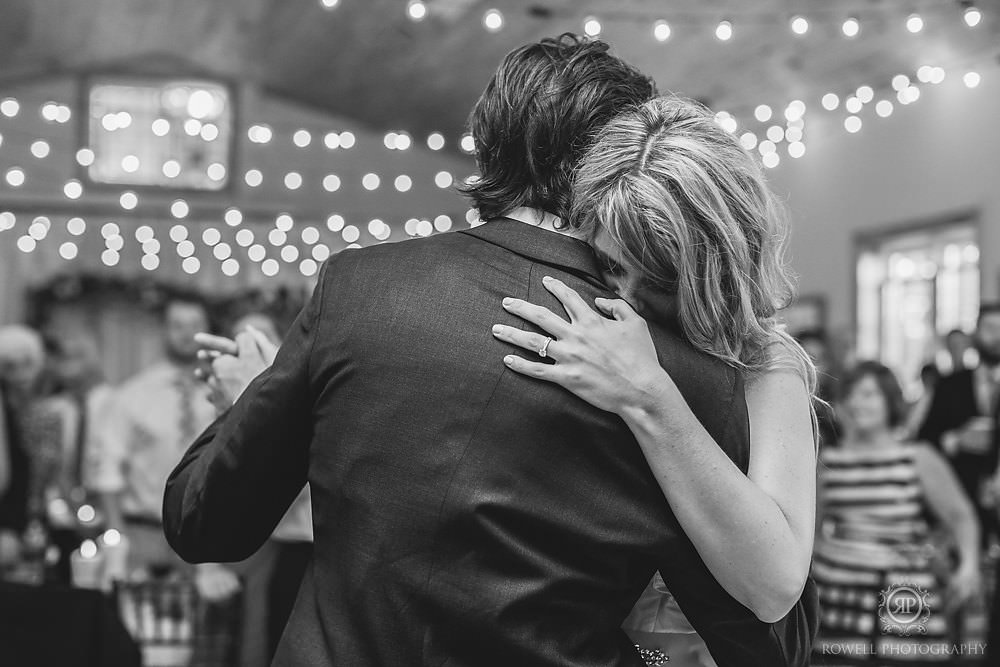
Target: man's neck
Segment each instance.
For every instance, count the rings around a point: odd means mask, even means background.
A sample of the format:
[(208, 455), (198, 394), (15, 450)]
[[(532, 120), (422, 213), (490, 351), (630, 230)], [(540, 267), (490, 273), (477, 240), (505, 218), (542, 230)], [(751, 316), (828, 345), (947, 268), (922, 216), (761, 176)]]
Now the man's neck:
[(538, 228), (568, 236), (574, 236), (574, 230), (564, 225), (559, 217), (540, 209), (529, 207), (519, 207), (506, 212), (503, 216)]

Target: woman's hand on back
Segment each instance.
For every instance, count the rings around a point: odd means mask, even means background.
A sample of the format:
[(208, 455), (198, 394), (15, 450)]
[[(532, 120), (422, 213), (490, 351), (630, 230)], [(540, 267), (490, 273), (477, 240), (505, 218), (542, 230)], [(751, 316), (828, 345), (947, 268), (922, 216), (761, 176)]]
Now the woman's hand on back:
[(569, 321), (544, 307), (514, 298), (504, 299), (503, 305), (506, 310), (547, 332), (551, 341), (546, 345), (547, 336), (509, 326), (496, 324), (492, 333), (499, 340), (521, 347), (537, 357), (544, 348), (544, 356), (556, 363), (530, 360), (510, 353), (503, 361), (511, 369), (524, 375), (556, 383), (598, 408), (618, 414), (631, 407), (641, 406), (652, 399), (670, 378), (660, 365), (647, 324), (624, 299), (595, 299), (596, 311), (576, 291), (557, 279), (545, 277), (542, 285), (563, 304)]

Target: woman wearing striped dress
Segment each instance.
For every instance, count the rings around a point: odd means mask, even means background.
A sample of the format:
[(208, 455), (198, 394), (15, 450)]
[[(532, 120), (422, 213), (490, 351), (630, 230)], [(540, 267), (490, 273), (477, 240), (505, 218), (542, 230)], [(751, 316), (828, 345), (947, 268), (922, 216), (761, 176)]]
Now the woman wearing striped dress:
[[(950, 612), (962, 605), (979, 587), (979, 529), (973, 510), (946, 461), (927, 444), (900, 442), (893, 434), (905, 417), (901, 390), (891, 371), (880, 363), (864, 362), (844, 379), (841, 392), (845, 434), (840, 446), (828, 448), (822, 453), (819, 474), (820, 518), (813, 570), (823, 608), (820, 636), (814, 647), (817, 665), (948, 663), (952, 642), (947, 621)], [(953, 566), (931, 538), (932, 524), (949, 533), (958, 556)]]

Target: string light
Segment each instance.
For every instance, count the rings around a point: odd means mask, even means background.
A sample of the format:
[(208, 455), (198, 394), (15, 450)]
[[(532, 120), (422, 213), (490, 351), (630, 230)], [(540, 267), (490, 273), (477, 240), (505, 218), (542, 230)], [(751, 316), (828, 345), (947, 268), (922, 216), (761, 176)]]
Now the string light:
[(360, 237), (360, 232), (357, 227), (352, 225), (347, 225), (341, 233), (343, 240), (348, 243), (353, 243), (357, 241)]
[(346, 220), (340, 214), (331, 214), (327, 220), (327, 228), (332, 232), (336, 233), (343, 229)]
[(301, 231), (301, 238), (302, 242), (308, 245), (312, 245), (318, 242), (320, 238), (320, 232), (315, 226), (308, 226)]
[(262, 174), (259, 170), (255, 169), (251, 169), (246, 172), (245, 177), (245, 181), (248, 186), (253, 187), (257, 187), (261, 185), (262, 181)]
[(435, 151), (440, 150), (444, 147), (445, 141), (443, 135), (437, 132), (434, 132), (428, 136), (427, 141), (427, 145), (430, 149)]
[(312, 259), (307, 258), (300, 263), (299, 268), (300, 272), (303, 276), (310, 277), (316, 274), (318, 267), (317, 263)]
[(78, 217), (74, 217), (67, 220), (67, 229), (68, 233), (74, 236), (80, 236), (84, 234), (86, 230), (86, 221)]
[(367, 190), (372, 191), (378, 188), (380, 184), (380, 179), (378, 175), (373, 173), (366, 173), (362, 179), (362, 183), (363, 187)]
[(64, 195), (68, 198), (73, 200), (78, 199), (83, 195), (83, 188), (81, 184), (78, 180), (72, 179), (65, 184), (63, 189)]
[(272, 229), (268, 235), (268, 241), (272, 246), (279, 247), (285, 244), (287, 240), (287, 234), (283, 231), (279, 229)]
[(90, 148), (82, 148), (77, 151), (76, 156), (77, 163), (85, 167), (92, 165), (95, 159), (95, 154)]
[(282, 212), (275, 220), (275, 228), (282, 232), (288, 232), (292, 230), (294, 226), (294, 221), (291, 215)]
[(592, 38), (598, 37), (602, 31), (602, 25), (598, 19), (592, 16), (585, 18), (583, 29), (586, 35)]
[(78, 247), (75, 243), (69, 242), (65, 242), (59, 246), (59, 253), (62, 258), (66, 260), (71, 260), (76, 258), (78, 254)]
[(863, 85), (856, 90), (856, 96), (863, 104), (867, 104), (871, 102), (874, 98), (874, 92), (873, 88), (867, 85)]
[(664, 42), (668, 40), (671, 34), (671, 28), (667, 21), (663, 20), (659, 20), (654, 24), (653, 33), (655, 39), (660, 42)]
[(436, 217), (433, 222), (435, 229), (440, 232), (447, 232), (452, 228), (453, 224), (452, 219), (448, 216), (443, 214)]
[(401, 192), (405, 192), (409, 191), (412, 185), (412, 181), (410, 177), (406, 175), (399, 175), (395, 180), (394, 184), (397, 191)]
[(216, 140), (220, 133), (218, 128), (219, 127), (212, 123), (207, 123), (202, 126), (199, 134), (204, 141), (209, 142)]
[(975, 88), (979, 85), (981, 80), (981, 76), (976, 72), (972, 71), (966, 73), (963, 77), (963, 81), (965, 85), (969, 88)]
[(303, 182), (302, 175), (295, 171), (286, 173), (284, 180), (284, 184), (287, 189), (292, 190), (296, 190), (300, 188)]
[(126, 210), (134, 210), (138, 204), (138, 196), (133, 192), (127, 191), (120, 194), (119, 202), (121, 207)]
[(335, 149), (340, 147), (340, 135), (335, 132), (328, 132), (324, 137), (324, 143), (327, 148), (331, 150)]
[(860, 112), (863, 106), (861, 100), (855, 96), (851, 96), (846, 100), (845, 105), (845, 109), (848, 113), (852, 114), (856, 114)]
[(12, 118), (16, 116), (20, 109), (20, 104), (15, 98), (6, 98), (0, 102), (0, 113), (7, 117)]
[(473, 138), (471, 134), (464, 134), (461, 138), (460, 143), (460, 147), (464, 152), (469, 153), (473, 153), (475, 150), (475, 143)]
[(822, 107), (828, 111), (832, 111), (836, 109), (839, 105), (839, 98), (836, 94), (832, 93), (828, 93), (823, 96), (821, 101)]
[(184, 200), (178, 199), (171, 204), (170, 211), (175, 218), (183, 218), (187, 216), (189, 212), (189, 206)]
[(189, 256), (182, 261), (182, 270), (191, 275), (195, 274), (200, 270), (201, 264), (197, 257)]
[(483, 23), (486, 29), (491, 32), (497, 32), (502, 29), (504, 22), (503, 16), (499, 10), (495, 9), (490, 9), (484, 14)]
[(176, 243), (180, 243), (188, 238), (188, 228), (180, 224), (176, 224), (169, 230), (169, 238)]
[(877, 115), (884, 118), (892, 114), (894, 108), (892, 102), (888, 100), (881, 100), (876, 104), (875, 108)]
[(264, 246), (255, 243), (248, 248), (247, 253), (248, 258), (252, 261), (257, 262), (263, 261), (266, 255), (266, 250)]
[(336, 192), (341, 186), (341, 180), (336, 174), (329, 174), (323, 178), (323, 188), (328, 192)]
[(982, 14), (978, 8), (971, 6), (966, 9), (963, 14), (963, 20), (969, 28), (977, 26), (981, 22)]
[(915, 34), (920, 32), (924, 26), (924, 20), (917, 14), (911, 14), (906, 21), (906, 29), (911, 33)]
[(844, 35), (848, 38), (854, 38), (860, 33), (860, 24), (857, 18), (851, 17), (843, 22), (841, 29)]
[(435, 183), (439, 188), (444, 189), (450, 187), (453, 183), (453, 176), (449, 172), (445, 171), (439, 171), (435, 176)]
[(202, 242), (209, 247), (213, 247), (221, 242), (221, 234), (219, 230), (213, 227), (208, 227), (202, 231)]
[(148, 271), (154, 271), (159, 267), (160, 261), (157, 255), (153, 254), (145, 254), (140, 261), (141, 266)]
[(733, 35), (733, 29), (732, 25), (728, 20), (723, 20), (717, 26), (715, 32), (716, 37), (721, 41), (727, 41), (731, 39)]
[(277, 275), (280, 270), (280, 265), (274, 258), (265, 259), (261, 264), (261, 270), (264, 275), (270, 277)]
[(308, 130), (300, 129), (293, 134), (293, 143), (300, 148), (306, 148), (312, 143), (312, 135)]
[(324, 9), (328, 10), (332, 10), (336, 8), (339, 4), (339, 0), (320, 0), (320, 4)]
[(226, 210), (224, 214), (224, 221), (230, 226), (238, 226), (243, 220), (243, 216), (241, 211), (234, 207)]
[(220, 261), (223, 261), (230, 258), (232, 254), (232, 250), (229, 244), (224, 242), (220, 242), (213, 247), (213, 254), (216, 259)]
[(39, 159), (42, 159), (46, 157), (50, 154), (50, 146), (45, 140), (37, 140), (31, 144), (30, 150), (33, 156)]
[(756, 146), (758, 141), (757, 137), (754, 133), (750, 132), (745, 132), (740, 138), (740, 143), (743, 148), (747, 150), (753, 150)]
[(12, 187), (19, 187), (23, 185), (26, 179), (24, 171), (18, 167), (11, 167), (6, 173), (5, 177), (8, 184)]
[(805, 35), (809, 29), (809, 24), (808, 20), (801, 16), (795, 16), (790, 23), (791, 29), (797, 36)]
[(756, 107), (754, 113), (755, 117), (758, 121), (763, 123), (768, 121), (772, 116), (772, 108), (765, 104), (761, 104)]
[(410, 0), (407, 7), (407, 16), (414, 21), (420, 21), (427, 17), (427, 6), (420, 0)]
[(861, 130), (862, 124), (861, 120), (858, 116), (852, 115), (846, 118), (844, 122), (844, 126), (847, 131), (851, 133), (856, 133)]
[(344, 132), (340, 133), (339, 137), (340, 141), (340, 146), (345, 149), (351, 149), (355, 144), (356, 139), (354, 134), (348, 130)]

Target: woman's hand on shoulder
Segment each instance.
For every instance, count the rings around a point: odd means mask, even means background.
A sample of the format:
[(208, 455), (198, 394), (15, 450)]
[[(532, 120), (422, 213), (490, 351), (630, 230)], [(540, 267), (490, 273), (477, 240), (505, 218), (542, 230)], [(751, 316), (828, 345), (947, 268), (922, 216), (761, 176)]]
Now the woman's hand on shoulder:
[[(546, 276), (542, 285), (562, 303), (569, 321), (546, 308), (520, 299), (508, 298), (502, 304), (507, 311), (547, 332), (548, 336), (500, 324), (493, 326), (493, 335), (498, 339), (522, 348), (538, 361), (512, 354), (504, 356), (504, 363), (515, 372), (558, 384), (598, 408), (618, 414), (628, 409), (657, 401), (656, 393), (672, 383), (660, 364), (646, 321), (622, 299), (596, 299), (593, 308), (574, 290), (561, 281)], [(551, 359), (553, 363), (542, 362), (541, 357)]]

